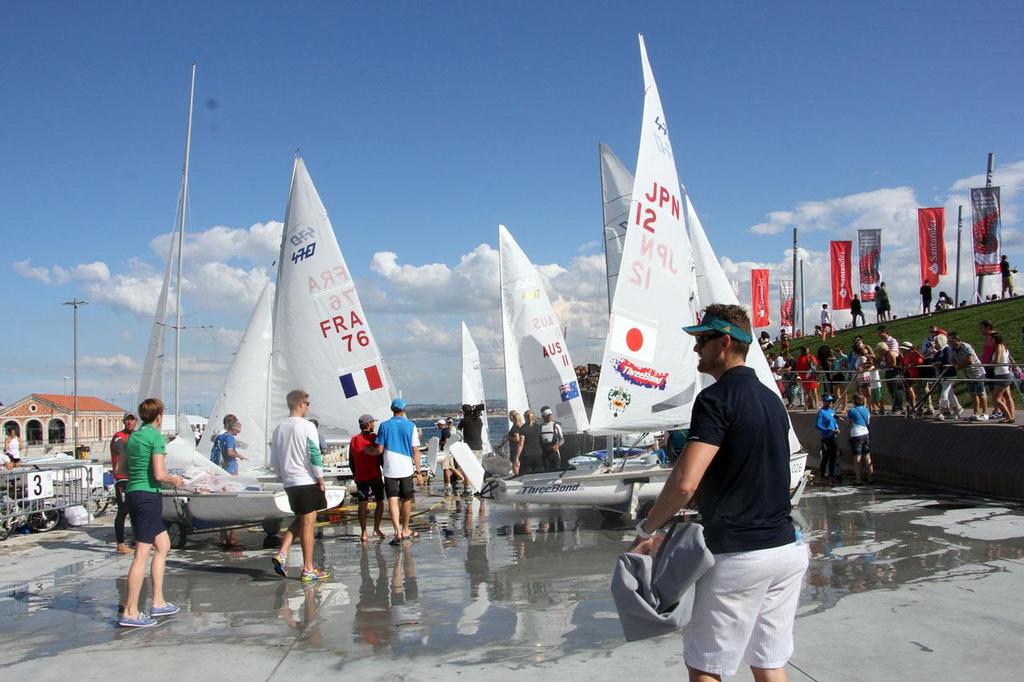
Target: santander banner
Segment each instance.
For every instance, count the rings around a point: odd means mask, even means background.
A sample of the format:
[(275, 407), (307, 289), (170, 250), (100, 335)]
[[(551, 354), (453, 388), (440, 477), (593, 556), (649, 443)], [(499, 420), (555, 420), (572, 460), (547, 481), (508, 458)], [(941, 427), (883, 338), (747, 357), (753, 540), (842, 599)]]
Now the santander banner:
[(938, 286), (939, 276), (947, 274), (946, 258), (944, 238), (944, 208), (940, 207), (918, 209), (920, 266), (922, 284), (926, 282), (933, 287)]
[(830, 247), (831, 265), (832, 305), (833, 310), (849, 309), (853, 294), (853, 288), (851, 280), (851, 265), (852, 241), (830, 241)]
[(752, 324), (753, 327), (766, 327), (770, 325), (769, 310), (769, 270), (765, 269), (751, 269), (751, 306), (753, 315)]

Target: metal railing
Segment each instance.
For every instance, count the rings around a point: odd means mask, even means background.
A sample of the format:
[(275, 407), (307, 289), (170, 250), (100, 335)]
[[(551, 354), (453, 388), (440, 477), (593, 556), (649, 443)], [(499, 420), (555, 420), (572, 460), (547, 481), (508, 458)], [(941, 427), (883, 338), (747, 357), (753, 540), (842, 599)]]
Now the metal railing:
[(59, 524), (63, 509), (74, 506), (88, 506), (94, 502), (105, 500), (108, 494), (104, 484), (105, 466), (101, 464), (76, 462), (72, 463), (50, 463), (43, 465), (27, 465), (8, 470), (0, 470), (0, 540), (6, 539), (8, 535), (25, 526), (37, 532), (51, 530)]
[[(939, 399), (940, 390), (943, 385), (952, 385), (952, 394), (963, 393), (973, 384), (1006, 386), (1006, 382), (1024, 396), (1024, 381), (1019, 380), (1015, 372), (1020, 371), (1015, 363), (976, 363), (983, 369), (1009, 366), (1010, 373), (1001, 377), (984, 376), (975, 378), (960, 373), (966, 368), (955, 368), (951, 366), (938, 366), (927, 363), (914, 367), (934, 376), (912, 377), (908, 375), (909, 368), (904, 366), (892, 367), (885, 365), (876, 365), (867, 369), (849, 370), (817, 369), (813, 377), (801, 379), (798, 371), (787, 368), (781, 372), (782, 396), (790, 403), (798, 402), (805, 404), (802, 385), (805, 381), (817, 382), (819, 390), (830, 390), (839, 401), (845, 399), (848, 393), (856, 394), (864, 390), (884, 388), (890, 401), (898, 403), (897, 409), (913, 416), (924, 411), (925, 404)], [(875, 371), (879, 373), (879, 377), (864, 376)], [(915, 404), (911, 405), (908, 400), (912, 391)]]

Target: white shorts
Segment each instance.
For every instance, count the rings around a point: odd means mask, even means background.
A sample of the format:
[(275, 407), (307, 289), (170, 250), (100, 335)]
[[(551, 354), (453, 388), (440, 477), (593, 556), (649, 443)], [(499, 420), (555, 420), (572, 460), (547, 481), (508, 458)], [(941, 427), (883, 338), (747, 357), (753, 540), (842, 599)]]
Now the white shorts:
[(793, 652), (793, 625), (804, 575), (809, 562), (808, 546), (796, 543), (763, 550), (715, 554), (715, 564), (696, 584), (692, 618), (684, 633), (684, 660), (688, 666), (704, 672), (721, 675), (733, 675), (744, 660), (749, 666), (772, 669), (784, 667)]

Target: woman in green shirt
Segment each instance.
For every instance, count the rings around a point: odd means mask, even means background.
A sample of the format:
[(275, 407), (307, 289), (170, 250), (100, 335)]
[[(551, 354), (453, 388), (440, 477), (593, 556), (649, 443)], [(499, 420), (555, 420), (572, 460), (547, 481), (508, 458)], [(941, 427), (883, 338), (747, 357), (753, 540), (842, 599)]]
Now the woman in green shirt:
[[(165, 441), (160, 429), (164, 406), (160, 400), (149, 398), (139, 404), (139, 415), (144, 424), (129, 437), (125, 445), (125, 451), (118, 463), (119, 472), (128, 475), (125, 498), (135, 540), (135, 553), (128, 575), (128, 592), (119, 625), (123, 627), (150, 627), (157, 624), (156, 617), (174, 615), (180, 608), (165, 601), (163, 593), (163, 581), (166, 559), (170, 546), (170, 541), (162, 520), (161, 482), (180, 488), (183, 484), (182, 477), (167, 473), (165, 466)], [(140, 613), (138, 604), (145, 573), (145, 567), (151, 546), (155, 551), (151, 566), (153, 604), (149, 614)]]

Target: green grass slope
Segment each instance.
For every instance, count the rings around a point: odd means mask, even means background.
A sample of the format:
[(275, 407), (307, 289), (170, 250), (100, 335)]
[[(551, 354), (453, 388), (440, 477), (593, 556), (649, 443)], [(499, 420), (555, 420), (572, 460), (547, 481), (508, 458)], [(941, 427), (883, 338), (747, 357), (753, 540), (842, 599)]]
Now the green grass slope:
[[(873, 346), (879, 341), (876, 328), (882, 324), (888, 327), (889, 333), (901, 342), (909, 341), (920, 347), (927, 335), (930, 326), (934, 324), (950, 332), (957, 331), (963, 339), (980, 351), (983, 340), (979, 328), (979, 321), (990, 320), (1003, 335), (1012, 355), (1020, 363), (1024, 363), (1024, 349), (1022, 345), (1022, 327), (1024, 323), (1024, 296), (995, 302), (973, 305), (932, 314), (897, 319), (883, 323), (870, 323), (865, 326), (837, 331), (834, 339), (829, 337), (826, 343), (833, 347), (841, 343), (846, 349), (850, 348), (856, 336), (860, 335)], [(874, 314), (872, 306), (871, 313), (865, 312), (867, 319), (872, 321)], [(810, 345), (813, 352), (821, 343), (813, 343), (813, 337)], [(814, 325), (808, 324), (812, 331)]]
[[(979, 327), (980, 320), (990, 320), (1002, 334), (1010, 352), (1017, 364), (1024, 365), (1024, 334), (1024, 295), (1015, 298), (973, 305), (936, 313), (896, 319), (883, 323), (874, 323), (837, 331), (834, 338), (830, 337), (824, 343), (834, 348), (841, 343), (848, 350), (852, 347), (855, 337), (859, 335), (872, 347), (879, 341), (877, 327), (884, 323), (891, 335), (901, 342), (909, 341), (919, 348), (929, 332), (929, 327), (934, 324), (948, 332), (957, 332), (980, 353), (983, 342)], [(813, 354), (822, 344), (820, 337), (807, 336), (793, 341), (792, 348), (796, 349), (803, 345), (809, 346)], [(967, 408), (971, 403), (962, 384), (957, 392), (962, 404)], [(869, 321), (875, 317), (872, 304), (865, 304), (865, 315)], [(1019, 409), (1022, 403), (1021, 397), (1016, 391), (1012, 391)], [(816, 321), (812, 324), (809, 313), (807, 323), (811, 330)]]

